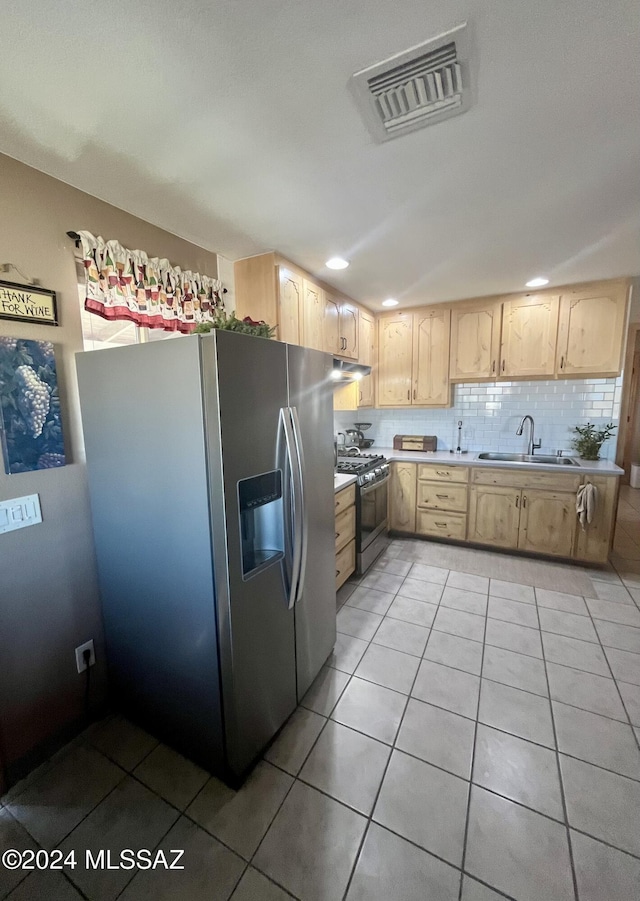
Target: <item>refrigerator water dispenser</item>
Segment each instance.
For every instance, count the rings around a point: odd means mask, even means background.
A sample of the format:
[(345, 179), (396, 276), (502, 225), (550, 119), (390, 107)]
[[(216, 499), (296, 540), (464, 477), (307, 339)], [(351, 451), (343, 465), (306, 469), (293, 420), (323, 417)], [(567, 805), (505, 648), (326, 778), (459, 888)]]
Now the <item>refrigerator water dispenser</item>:
[(238, 481), (238, 500), (240, 516), (242, 559), (242, 579), (247, 580), (283, 558), (284, 554), (284, 535), (282, 481), (282, 474), (279, 469)]

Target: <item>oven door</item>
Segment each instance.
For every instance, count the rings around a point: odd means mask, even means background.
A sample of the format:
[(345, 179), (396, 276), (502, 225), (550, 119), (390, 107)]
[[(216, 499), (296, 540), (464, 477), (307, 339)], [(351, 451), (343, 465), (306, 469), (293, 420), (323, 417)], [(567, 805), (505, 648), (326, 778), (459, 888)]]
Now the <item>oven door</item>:
[(389, 475), (383, 480), (373, 484), (364, 486), (358, 489), (357, 522), (356, 527), (357, 549), (359, 553), (364, 552), (380, 533), (386, 531), (388, 522), (388, 491)]

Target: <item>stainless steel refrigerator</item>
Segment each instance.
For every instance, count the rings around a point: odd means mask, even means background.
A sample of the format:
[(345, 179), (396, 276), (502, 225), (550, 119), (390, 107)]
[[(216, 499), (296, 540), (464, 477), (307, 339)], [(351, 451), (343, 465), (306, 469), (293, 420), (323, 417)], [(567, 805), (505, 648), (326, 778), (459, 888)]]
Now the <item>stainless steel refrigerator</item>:
[(334, 646), (336, 621), (331, 356), (308, 349), (226, 331), (79, 354), (77, 364), (90, 493), (107, 648), (110, 689), (116, 704), (137, 722), (209, 770), (230, 780), (241, 778), (302, 698)]

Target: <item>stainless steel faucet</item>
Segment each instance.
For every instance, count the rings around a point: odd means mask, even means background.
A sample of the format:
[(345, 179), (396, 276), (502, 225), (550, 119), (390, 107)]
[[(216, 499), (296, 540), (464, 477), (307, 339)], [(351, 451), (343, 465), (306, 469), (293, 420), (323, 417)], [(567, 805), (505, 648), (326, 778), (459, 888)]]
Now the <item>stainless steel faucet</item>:
[(529, 415), (524, 415), (516, 432), (517, 437), (523, 435), (523, 428), (526, 421), (529, 420), (530, 424), (530, 432), (528, 446), (528, 455), (530, 456), (534, 455), (534, 450), (541, 448), (541, 442), (535, 442), (534, 439), (535, 426), (533, 417)]

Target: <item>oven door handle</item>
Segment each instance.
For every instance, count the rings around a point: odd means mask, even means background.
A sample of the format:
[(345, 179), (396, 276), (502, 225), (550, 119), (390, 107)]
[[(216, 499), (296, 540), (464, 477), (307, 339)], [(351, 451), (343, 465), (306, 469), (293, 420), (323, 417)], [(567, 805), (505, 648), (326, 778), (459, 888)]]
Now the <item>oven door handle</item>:
[(387, 483), (390, 479), (390, 476), (386, 476), (385, 478), (379, 481), (375, 482), (360, 489), (360, 495), (363, 496)]

